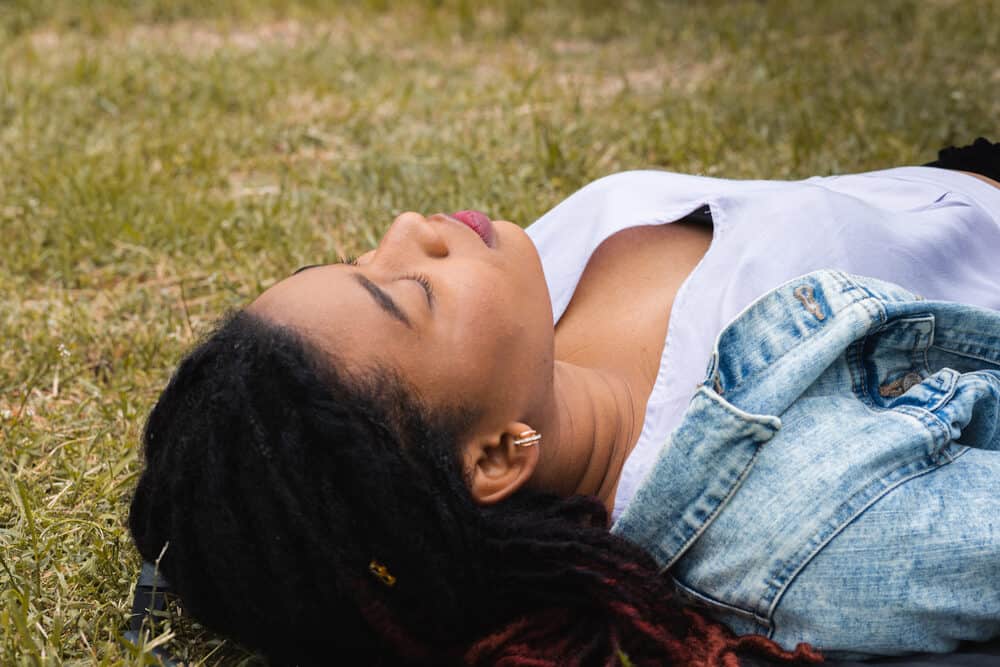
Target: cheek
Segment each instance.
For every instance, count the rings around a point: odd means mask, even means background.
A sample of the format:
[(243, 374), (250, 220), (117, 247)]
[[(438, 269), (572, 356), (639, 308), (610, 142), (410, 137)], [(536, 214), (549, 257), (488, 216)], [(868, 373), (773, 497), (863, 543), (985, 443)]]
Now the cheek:
[(478, 271), (465, 273), (464, 287), (446, 334), (435, 343), (437, 353), (428, 357), (445, 360), (446, 368), (434, 373), (438, 391), (459, 392), (468, 403), (486, 407), (522, 405), (551, 383), (554, 343), (551, 306), (540, 267), (525, 266), (523, 271), (482, 271), (481, 264)]
[(534, 309), (521, 307), (532, 304), (516, 304), (502, 313), (498, 313), (491, 326), (485, 327), (480, 333), (490, 341), (483, 349), (484, 354), (483, 365), (491, 367), (494, 374), (511, 390), (502, 393), (520, 396), (540, 385), (551, 381), (554, 347), (554, 333), (551, 324), (551, 311), (541, 311), (541, 317)]
[(467, 303), (459, 309), (460, 317), (450, 323), (448, 334), (435, 342), (433, 355), (430, 349), (426, 349), (428, 360), (433, 359), (427, 376), (438, 392), (458, 392), (466, 402), (480, 406), (488, 402), (503, 400), (511, 386), (523, 380), (520, 376), (524, 328), (521, 324), (510, 320), (509, 314), (497, 309), (497, 301), (484, 299), (479, 304)]

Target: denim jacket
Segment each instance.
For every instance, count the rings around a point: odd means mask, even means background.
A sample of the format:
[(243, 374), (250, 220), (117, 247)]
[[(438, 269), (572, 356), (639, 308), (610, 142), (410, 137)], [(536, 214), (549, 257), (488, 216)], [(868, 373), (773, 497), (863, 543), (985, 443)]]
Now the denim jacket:
[(790, 648), (803, 640), (839, 658), (955, 649), (960, 640), (984, 640), (1000, 635), (1000, 312), (956, 303), (924, 300), (891, 283), (821, 270), (793, 280), (761, 297), (734, 319), (718, 337), (706, 376), (634, 498), (611, 530), (645, 547), (673, 580), (681, 598), (708, 611), (739, 634), (761, 633)]

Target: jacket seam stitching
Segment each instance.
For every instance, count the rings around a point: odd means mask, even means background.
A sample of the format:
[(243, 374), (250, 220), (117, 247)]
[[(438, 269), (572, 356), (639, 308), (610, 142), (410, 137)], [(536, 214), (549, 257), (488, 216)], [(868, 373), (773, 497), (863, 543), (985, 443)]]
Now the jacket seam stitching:
[(749, 473), (760, 452), (760, 448), (758, 445), (728, 492), (711, 513), (701, 523), (697, 530), (680, 546), (665, 566), (660, 569), (659, 574), (664, 574), (683, 556), (693, 543), (698, 540), (713, 522), (720, 512), (725, 508), (742, 485)]

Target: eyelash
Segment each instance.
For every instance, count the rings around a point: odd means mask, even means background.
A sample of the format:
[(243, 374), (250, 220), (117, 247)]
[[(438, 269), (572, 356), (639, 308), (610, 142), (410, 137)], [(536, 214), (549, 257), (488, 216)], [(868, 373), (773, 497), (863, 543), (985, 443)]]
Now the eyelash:
[(409, 274), (403, 277), (405, 279), (409, 279), (414, 280), (420, 284), (425, 290), (432, 301), (434, 297), (434, 292), (433, 287), (429, 280), (422, 274)]
[[(413, 273), (403, 276), (403, 279), (413, 280), (419, 283), (424, 289), (427, 294), (430, 301), (434, 301), (434, 291), (433, 286), (429, 280), (425, 275)], [(358, 256), (346, 256), (340, 260), (342, 264), (357, 265), (358, 263)]]

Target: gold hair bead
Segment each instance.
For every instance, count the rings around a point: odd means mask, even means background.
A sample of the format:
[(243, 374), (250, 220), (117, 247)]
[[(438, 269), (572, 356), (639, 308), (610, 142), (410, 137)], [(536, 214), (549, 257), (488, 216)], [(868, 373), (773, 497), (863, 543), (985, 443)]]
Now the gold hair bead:
[(532, 446), (541, 441), (541, 435), (532, 429), (528, 429), (519, 433), (517, 437), (513, 442), (514, 445), (524, 447)]
[(369, 563), (369, 571), (385, 585), (388, 587), (394, 586), (396, 582), (396, 578), (391, 574), (386, 566), (374, 560)]

